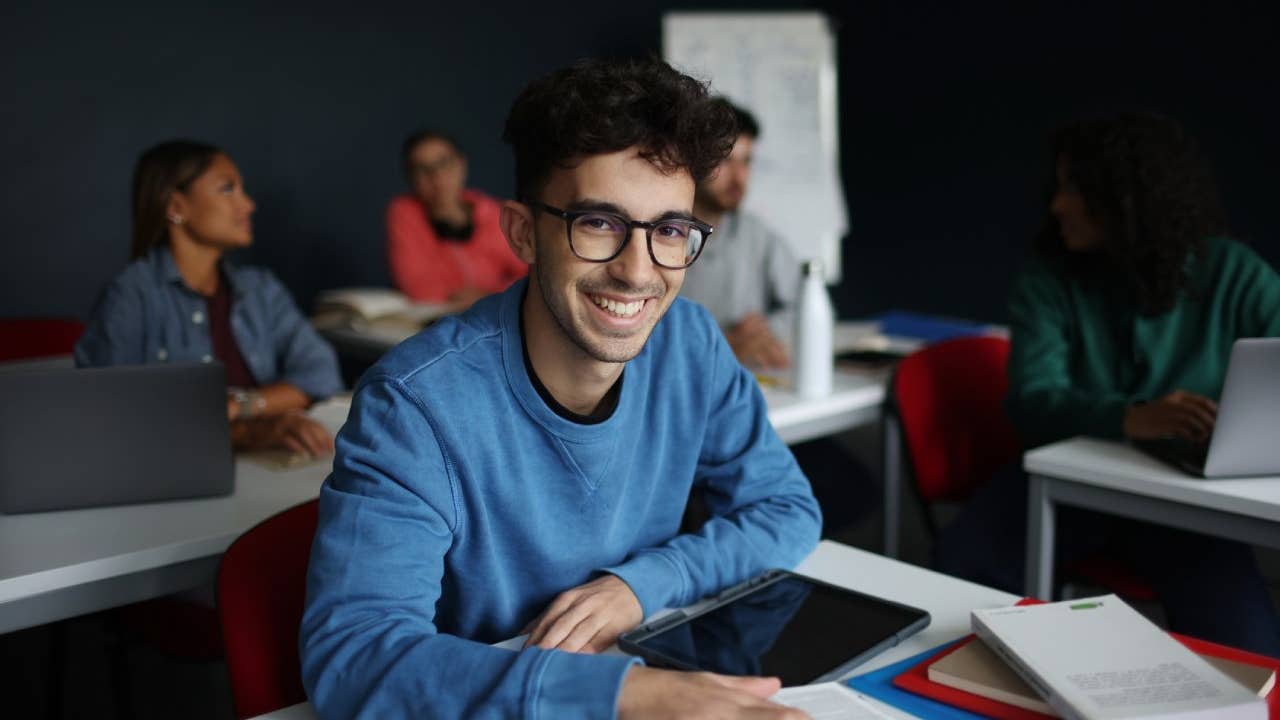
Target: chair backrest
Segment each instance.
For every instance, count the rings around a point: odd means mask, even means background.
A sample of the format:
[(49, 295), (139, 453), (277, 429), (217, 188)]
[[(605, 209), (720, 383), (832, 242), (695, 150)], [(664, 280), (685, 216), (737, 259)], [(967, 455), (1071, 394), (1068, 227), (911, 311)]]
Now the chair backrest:
[(0, 318), (0, 362), (70, 354), (84, 330), (84, 326), (79, 320), (58, 318)]
[(237, 718), (250, 718), (305, 701), (298, 647), (299, 629), (304, 607), (306, 573), (311, 545), (317, 526), (318, 501), (313, 500), (280, 513), (255, 526), (235, 541), (223, 556), (218, 573), (218, 602), (226, 658)]
[(905, 358), (896, 369), (892, 385), (892, 408), (901, 423), (905, 454), (922, 501), (963, 501), (998, 468), (1016, 459), (1022, 448), (1003, 407), (1007, 385), (1006, 368), (1009, 345), (1003, 337), (963, 337), (933, 344)]

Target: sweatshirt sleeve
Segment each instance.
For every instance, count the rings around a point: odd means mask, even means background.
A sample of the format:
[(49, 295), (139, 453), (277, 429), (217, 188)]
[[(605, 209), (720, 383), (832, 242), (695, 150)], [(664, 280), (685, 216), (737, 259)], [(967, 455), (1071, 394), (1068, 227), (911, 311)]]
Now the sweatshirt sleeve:
[(708, 387), (712, 398), (694, 484), (705, 491), (707, 505), (712, 517), (695, 533), (677, 535), (663, 544), (635, 552), (622, 565), (604, 569), (626, 581), (639, 598), (646, 617), (659, 609), (686, 605), (773, 568), (792, 568), (808, 555), (817, 544), (821, 528), (821, 513), (807, 479), (769, 421), (765, 400), (753, 375), (739, 364), (708, 314), (700, 309), (710, 336)]
[(388, 263), (396, 287), (416, 302), (443, 302), (462, 287), (464, 276), (459, 270), (455, 259), (441, 243), (417, 200), (407, 196), (398, 196), (388, 206), (386, 219)]
[(457, 517), (450, 467), (436, 439), (431, 421), (418, 399), (398, 380), (378, 376), (361, 385), (349, 419), (339, 435), (333, 472), (321, 490), (319, 523), (308, 571), (306, 607), (299, 636), (304, 686), (317, 713), (321, 718), (406, 717), (460, 718), (481, 717), (580, 718), (613, 716), (624, 675), (635, 660), (621, 657), (576, 654), (532, 648), (516, 652), (445, 634), (438, 631), (435, 613)]
[(1129, 401), (1124, 395), (1116, 393), (1092, 393), (1073, 387), (1070, 374), (1072, 315), (1065, 289), (1048, 268), (1038, 265), (1016, 278), (1010, 301), (1011, 346), (1008, 364), (1008, 393), (1006, 404), (1010, 417), (1021, 438), (1031, 447), (1082, 434), (1119, 439), (1122, 434), (1123, 417)]

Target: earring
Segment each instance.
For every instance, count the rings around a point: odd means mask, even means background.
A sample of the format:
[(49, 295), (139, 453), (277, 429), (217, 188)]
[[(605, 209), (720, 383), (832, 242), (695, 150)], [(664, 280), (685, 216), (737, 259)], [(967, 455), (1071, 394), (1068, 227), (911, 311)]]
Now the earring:
[(174, 224), (179, 225), (183, 224), (184, 220), (181, 216), (175, 213), (171, 213), (166, 217), (170, 222)]

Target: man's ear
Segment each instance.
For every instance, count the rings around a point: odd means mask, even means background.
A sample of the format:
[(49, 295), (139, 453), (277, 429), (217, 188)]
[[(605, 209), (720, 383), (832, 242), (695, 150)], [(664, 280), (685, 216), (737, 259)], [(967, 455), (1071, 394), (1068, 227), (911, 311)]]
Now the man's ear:
[(531, 209), (525, 204), (508, 200), (503, 203), (500, 215), (500, 225), (510, 247), (515, 255), (527, 264), (534, 264), (536, 257), (533, 226), (534, 220), (534, 215)]

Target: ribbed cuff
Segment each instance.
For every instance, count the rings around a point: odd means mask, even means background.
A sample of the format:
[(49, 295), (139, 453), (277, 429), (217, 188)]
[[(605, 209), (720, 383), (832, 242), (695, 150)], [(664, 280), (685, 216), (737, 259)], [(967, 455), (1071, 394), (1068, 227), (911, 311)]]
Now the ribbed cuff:
[(657, 611), (669, 607), (673, 599), (685, 597), (688, 585), (685, 576), (674, 563), (658, 552), (643, 552), (619, 565), (603, 569), (602, 571), (618, 576), (628, 585), (640, 602), (644, 618), (648, 617)]
[(639, 658), (610, 655), (584, 654), (552, 650), (546, 652), (546, 659), (535, 672), (533, 689), (530, 696), (529, 717), (539, 720), (558, 720), (562, 718), (616, 718), (616, 709), (624, 678), (630, 667), (641, 663)]

